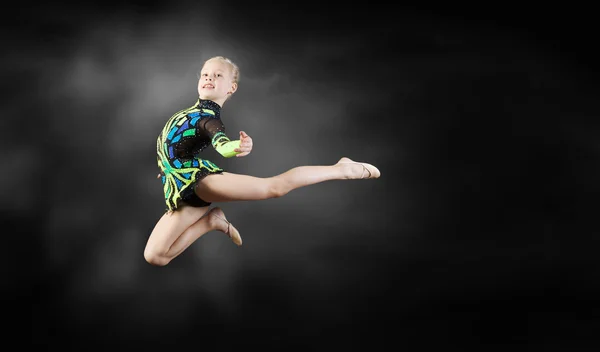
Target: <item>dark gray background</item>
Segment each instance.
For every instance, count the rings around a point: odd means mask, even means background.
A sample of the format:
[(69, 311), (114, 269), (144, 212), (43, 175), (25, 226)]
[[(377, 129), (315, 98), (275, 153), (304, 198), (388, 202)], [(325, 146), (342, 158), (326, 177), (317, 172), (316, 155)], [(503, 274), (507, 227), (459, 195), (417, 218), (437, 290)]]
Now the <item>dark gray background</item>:
[[(6, 301), (33, 344), (55, 348), (99, 345), (158, 349), (186, 345), (199, 351), (253, 348), (280, 350), (366, 350), (384, 345), (408, 351), (418, 347), (540, 348), (572, 351), (598, 345), (597, 195), (599, 190), (598, 91), (590, 9), (463, 6), (398, 8), (371, 3), (345, 6), (304, 3), (268, 6), (181, 2), (176, 4), (80, 5), (26, 5), (4, 13), (2, 69), (2, 223), (5, 242), (4, 290)], [(383, 174), (379, 180), (327, 182), (295, 191), (278, 200), (219, 204), (242, 234), (245, 246), (238, 248), (220, 233), (208, 233), (165, 268), (152, 267), (142, 259), (147, 237), (164, 210), (155, 157), (155, 139), (169, 115), (196, 102), (196, 74), (205, 59), (215, 55), (228, 56), (241, 67), (240, 88), (221, 114), (232, 138), (243, 129), (255, 139), (253, 154), (241, 159), (223, 159), (210, 149), (205, 156), (229, 171), (267, 177), (299, 165), (330, 164), (345, 156), (377, 165)]]

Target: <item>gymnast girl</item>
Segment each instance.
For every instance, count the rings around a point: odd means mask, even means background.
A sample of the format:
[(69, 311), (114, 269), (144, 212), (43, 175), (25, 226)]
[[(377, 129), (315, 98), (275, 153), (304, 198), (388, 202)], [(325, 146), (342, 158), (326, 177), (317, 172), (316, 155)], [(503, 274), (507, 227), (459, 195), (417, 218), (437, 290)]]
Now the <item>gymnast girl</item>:
[(214, 230), (225, 233), (238, 246), (243, 245), (240, 233), (227, 219), (222, 209), (216, 206), (210, 209), (210, 205), (217, 202), (263, 200), (284, 196), (294, 189), (330, 180), (367, 179), (380, 178), (380, 172), (375, 166), (343, 157), (331, 165), (298, 166), (278, 175), (264, 178), (227, 172), (212, 162), (200, 157), (200, 152), (210, 145), (221, 155), (226, 158), (247, 156), (252, 150), (253, 140), (246, 132), (240, 131), (238, 140), (231, 140), (226, 133), (221, 117), (221, 107), (237, 91), (239, 78), (239, 67), (227, 57), (217, 56), (206, 60), (202, 68), (197, 86), (199, 97), (195, 104), (174, 114), (167, 122), (157, 140), (157, 160), (160, 171), (157, 177), (162, 180), (166, 209), (149, 236), (144, 252), (145, 261), (156, 266), (165, 266), (203, 235)]

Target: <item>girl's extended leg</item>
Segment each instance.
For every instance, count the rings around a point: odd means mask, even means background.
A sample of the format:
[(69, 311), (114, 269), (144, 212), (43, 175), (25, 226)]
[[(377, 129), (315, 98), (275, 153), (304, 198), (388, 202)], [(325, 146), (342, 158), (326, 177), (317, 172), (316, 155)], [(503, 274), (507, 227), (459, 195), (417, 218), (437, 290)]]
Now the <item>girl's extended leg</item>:
[(224, 172), (222, 175), (211, 175), (204, 178), (195, 189), (197, 195), (205, 201), (210, 202), (261, 200), (283, 196), (293, 190), (302, 187), (326, 181), (333, 180), (376, 178), (380, 176), (379, 170), (372, 165), (365, 163), (359, 163), (343, 157), (336, 164), (323, 166), (301, 166), (293, 168), (281, 174), (271, 177), (263, 178)]
[(152, 232), (148, 240), (144, 253), (145, 260), (152, 264), (158, 266), (164, 266), (180, 254), (199, 238), (206, 233), (213, 230), (217, 230), (228, 234), (236, 244), (241, 245), (241, 239), (238, 232), (226, 219), (224, 214), (221, 209), (217, 207), (208, 211), (208, 207), (203, 207), (199, 208), (183, 205), (175, 211), (170, 213), (165, 213), (158, 222)]

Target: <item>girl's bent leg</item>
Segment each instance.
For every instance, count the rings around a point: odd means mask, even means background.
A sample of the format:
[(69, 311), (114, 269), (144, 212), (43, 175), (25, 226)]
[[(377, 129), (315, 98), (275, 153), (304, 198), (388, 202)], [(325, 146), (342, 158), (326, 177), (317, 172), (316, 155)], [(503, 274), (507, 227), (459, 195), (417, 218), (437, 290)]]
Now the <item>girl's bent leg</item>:
[(190, 246), (194, 242), (203, 235), (213, 230), (218, 230), (229, 235), (236, 244), (241, 245), (241, 239), (237, 231), (226, 219), (224, 214), (221, 209), (217, 207), (212, 209), (207, 213), (208, 207), (197, 208), (189, 206), (184, 206), (171, 213), (165, 213), (158, 222), (148, 240), (144, 253), (146, 261), (153, 265), (160, 266), (166, 265)]
[(147, 242), (144, 252), (145, 259), (151, 264), (160, 266), (165, 265), (172, 259), (169, 255), (169, 251), (174, 242), (178, 239), (185, 230), (195, 223), (208, 211), (209, 207), (202, 207), (198, 208), (184, 205), (179, 208), (175, 211), (165, 213), (156, 224)]

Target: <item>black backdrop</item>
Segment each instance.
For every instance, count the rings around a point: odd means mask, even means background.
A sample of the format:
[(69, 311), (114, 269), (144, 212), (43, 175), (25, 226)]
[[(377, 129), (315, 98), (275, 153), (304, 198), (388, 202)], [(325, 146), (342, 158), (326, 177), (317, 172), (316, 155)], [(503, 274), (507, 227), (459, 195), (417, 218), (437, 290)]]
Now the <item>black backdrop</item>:
[[(109, 5), (27, 4), (3, 13), (2, 126), (3, 137), (2, 220), (5, 242), (4, 290), (9, 321), (35, 345), (56, 349), (102, 345), (159, 349), (187, 346), (197, 349), (225, 350), (254, 347), (277, 350), (379, 350), (381, 345), (406, 350), (429, 347), (525, 348), (574, 351), (598, 345), (597, 203), (599, 167), (597, 82), (591, 9), (505, 5), (395, 7), (371, 3), (353, 6), (303, 3), (280, 5), (180, 2)], [(255, 150), (247, 158), (225, 160), (209, 149), (206, 157), (232, 172), (268, 177), (294, 166), (333, 163), (342, 155), (377, 165), (383, 174), (379, 180), (329, 182), (297, 190), (281, 198), (260, 202), (219, 204), (244, 236), (244, 247), (238, 248), (221, 234), (208, 233), (165, 268), (152, 267), (143, 260), (144, 243), (163, 210), (161, 186), (156, 179), (155, 139), (169, 115), (196, 102), (196, 73), (205, 59), (215, 55), (227, 55), (241, 67), (240, 89), (223, 110), (223, 119), (232, 137), (243, 129), (255, 139)]]

